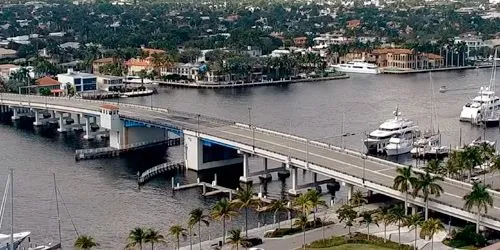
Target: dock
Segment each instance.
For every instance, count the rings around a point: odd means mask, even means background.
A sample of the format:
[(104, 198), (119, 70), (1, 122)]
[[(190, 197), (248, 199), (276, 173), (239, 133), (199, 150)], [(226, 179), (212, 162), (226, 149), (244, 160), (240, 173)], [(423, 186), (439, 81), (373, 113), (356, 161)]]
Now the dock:
[(173, 138), (173, 139), (153, 141), (151, 142), (146, 142), (131, 144), (127, 145), (120, 149), (109, 147), (98, 148), (84, 149), (79, 149), (75, 151), (75, 161), (94, 159), (101, 158), (107, 158), (116, 157), (123, 153), (127, 152), (156, 146), (165, 145), (169, 147), (181, 145), (183, 141), (181, 138)]
[(224, 88), (251, 87), (257, 86), (274, 85), (289, 84), (303, 82), (314, 82), (336, 80), (349, 78), (349, 76), (345, 74), (341, 74), (343, 75), (339, 75), (328, 77), (309, 78), (291, 79), (285, 79), (273, 81), (265, 81), (244, 83), (228, 82), (221, 83), (209, 82), (181, 83), (183, 82), (158, 81), (159, 85), (176, 87), (193, 88), (215, 89)]
[(146, 182), (150, 179), (158, 175), (169, 171), (182, 169), (186, 168), (183, 161), (180, 162), (170, 163), (164, 163), (153, 167), (149, 169), (148, 169), (144, 172), (138, 177), (138, 182), (140, 185), (145, 183)]
[(396, 69), (392, 69), (386, 68), (388, 69), (382, 69), (382, 73), (385, 74), (410, 74), (421, 73), (436, 72), (445, 71), (462, 70), (466, 70), (482, 68), (490, 68), (493, 66), (491, 65), (478, 65), (474, 66), (464, 66), (450, 67), (440, 68), (420, 69), (412, 69), (406, 70)]

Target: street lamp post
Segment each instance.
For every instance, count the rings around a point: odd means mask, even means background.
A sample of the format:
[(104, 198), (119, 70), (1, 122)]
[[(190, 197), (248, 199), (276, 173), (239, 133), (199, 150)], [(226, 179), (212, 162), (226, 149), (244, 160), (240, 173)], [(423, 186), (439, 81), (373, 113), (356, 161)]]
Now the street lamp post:
[(197, 134), (199, 138), (200, 130), (200, 114), (197, 114)]
[(345, 113), (342, 113), (342, 118), (341, 133), (341, 148), (343, 151), (344, 147), (344, 127), (345, 117)]
[(309, 153), (309, 141), (307, 138), (305, 144), (306, 142), (306, 169), (310, 168), (309, 167), (309, 161), (308, 157)]
[(150, 103), (150, 107), (152, 111), (153, 108), (153, 94), (151, 94)]

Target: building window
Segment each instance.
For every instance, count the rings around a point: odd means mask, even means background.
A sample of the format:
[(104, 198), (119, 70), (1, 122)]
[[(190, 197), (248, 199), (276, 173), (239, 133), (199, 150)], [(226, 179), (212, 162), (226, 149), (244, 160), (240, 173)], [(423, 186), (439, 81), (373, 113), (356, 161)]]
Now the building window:
[(76, 87), (75, 85), (76, 92), (81, 92), (81, 85), (77, 85)]
[(79, 79), (74, 79), (74, 85), (80, 85), (81, 83), (81, 79), (77, 78)]

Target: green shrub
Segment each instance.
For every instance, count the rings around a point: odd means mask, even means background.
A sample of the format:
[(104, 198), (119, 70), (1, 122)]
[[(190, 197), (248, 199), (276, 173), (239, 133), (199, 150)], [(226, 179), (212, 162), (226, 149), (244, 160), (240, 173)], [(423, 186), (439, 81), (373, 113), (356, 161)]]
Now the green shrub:
[(467, 246), (483, 247), (487, 245), (487, 239), (481, 234), (477, 234), (475, 231), (475, 225), (466, 225), (463, 229), (458, 232), (453, 234), (451, 239), (450, 240), (443, 242), (446, 244), (451, 247), (456, 248), (461, 248)]
[[(264, 236), (266, 238), (275, 238), (282, 237), (287, 235), (291, 235), (302, 232), (302, 228), (299, 228), (293, 227), (291, 228), (285, 228), (275, 229), (274, 231), (270, 232), (266, 232)], [(320, 218), (316, 218), (316, 225), (314, 225), (314, 221), (309, 221), (305, 228), (306, 231), (312, 229), (316, 228), (320, 228), (322, 225), (321, 219)], [(329, 225), (333, 224), (333, 222), (325, 222), (324, 225)]]
[(392, 249), (405, 250), (411, 250), (414, 248), (410, 246), (402, 244), (401, 245), (395, 242), (389, 241), (384, 242), (384, 239), (379, 237), (374, 236), (370, 236), (370, 240), (367, 240), (367, 235), (360, 233), (355, 233), (348, 236), (336, 236), (329, 239), (326, 239), (315, 241), (308, 245), (309, 248), (327, 248), (347, 244), (366, 244), (378, 246)]

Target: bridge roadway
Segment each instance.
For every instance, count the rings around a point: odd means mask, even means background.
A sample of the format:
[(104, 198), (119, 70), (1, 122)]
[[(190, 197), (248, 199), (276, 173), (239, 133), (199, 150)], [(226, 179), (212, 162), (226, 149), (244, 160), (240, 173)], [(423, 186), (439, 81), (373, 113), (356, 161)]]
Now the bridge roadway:
[[(135, 105), (119, 104), (119, 114), (124, 118), (143, 122), (155, 126), (176, 128), (187, 133), (198, 134), (201, 138), (217, 141), (245, 152), (290, 164), (295, 167), (302, 168), (357, 186), (365, 188), (397, 199), (404, 200), (404, 194), (392, 189), (393, 180), (396, 175), (396, 168), (401, 165), (369, 156), (366, 157), (360, 153), (319, 142), (312, 141), (302, 138), (260, 128), (250, 127), (246, 125), (195, 114)], [(40, 108), (66, 112), (95, 114), (105, 102), (63, 98), (10, 95), (2, 94), (0, 98), (0, 104), (24, 107)], [(471, 184), (449, 179), (440, 183), (445, 192), (438, 198), (431, 197), (429, 203), (429, 209), (473, 222), (476, 222), (476, 215), (463, 209), (464, 202), (462, 197), (471, 190)], [(481, 220), (482, 225), (493, 229), (500, 230), (500, 192), (490, 191), (494, 199), (494, 205)], [(419, 197), (414, 198), (409, 195), (409, 202), (416, 205), (424, 206), (423, 198)]]

